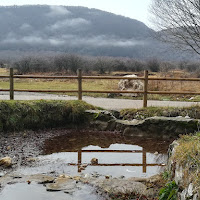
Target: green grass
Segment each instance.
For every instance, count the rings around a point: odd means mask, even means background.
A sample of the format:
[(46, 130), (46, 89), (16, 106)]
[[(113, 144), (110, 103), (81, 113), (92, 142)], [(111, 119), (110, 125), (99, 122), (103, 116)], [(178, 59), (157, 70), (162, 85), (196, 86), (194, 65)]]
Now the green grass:
[(57, 127), (63, 127), (68, 126), (72, 124), (79, 125), (77, 124), (82, 124), (88, 120), (85, 114), (85, 110), (90, 109), (95, 109), (95, 107), (86, 103), (82, 101), (48, 101), (40, 100), (38, 101), (0, 101), (0, 132), (13, 131), (18, 131), (28, 129), (37, 129)]
[(199, 119), (200, 119), (200, 106), (193, 106), (189, 107), (178, 108), (172, 107), (150, 107), (139, 109), (125, 109), (120, 112), (121, 116), (126, 120), (139, 119), (139, 120), (144, 119), (150, 117), (159, 116), (174, 117), (181, 116), (183, 117), (188, 116), (192, 118)]

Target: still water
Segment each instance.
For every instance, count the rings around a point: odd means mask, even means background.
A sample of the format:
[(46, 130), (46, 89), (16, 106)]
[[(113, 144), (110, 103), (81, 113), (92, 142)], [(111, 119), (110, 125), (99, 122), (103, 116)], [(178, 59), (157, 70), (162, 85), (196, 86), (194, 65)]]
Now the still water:
[[(99, 132), (95, 133), (76, 132), (69, 135), (58, 136), (45, 142), (42, 155), (37, 158), (37, 161), (33, 167), (21, 167), (17, 172), (27, 175), (41, 173), (50, 173), (55, 172), (59, 174), (64, 174), (77, 175), (81, 173), (87, 174), (96, 173), (101, 176), (110, 175), (113, 177), (125, 176), (126, 178), (131, 177), (148, 177), (156, 174), (160, 172), (166, 164), (168, 147), (172, 140), (164, 140), (152, 138), (130, 137), (124, 137), (118, 134), (108, 133), (103, 133)], [(91, 163), (92, 158), (98, 159), (98, 162), (94, 164)]]
[(57, 200), (55, 199), (62, 200), (90, 200), (88, 199), (95, 200), (100, 200), (101, 198), (91, 191), (93, 191), (93, 190), (90, 186), (84, 185), (81, 189), (76, 191), (73, 195), (67, 194), (63, 192), (47, 192), (45, 187), (43, 185), (35, 184), (33, 183), (29, 185), (24, 183), (17, 183), (19, 184), (7, 185), (4, 189), (0, 194), (0, 199), (3, 200)]
[[(76, 131), (71, 133), (52, 138), (45, 141), (41, 155), (37, 157), (35, 162), (28, 166), (19, 166), (15, 173), (26, 175), (43, 174), (49, 174), (53, 173), (57, 174), (80, 175), (96, 175), (101, 178), (107, 175), (114, 177), (147, 177), (160, 173), (167, 161), (167, 150), (169, 145), (174, 139), (162, 139), (134, 137), (124, 137), (117, 133), (95, 132)], [(47, 192), (44, 186), (33, 183), (29, 184), (25, 183), (19, 183), (6, 185), (0, 194), (0, 200), (47, 200), (53, 200), (57, 199), (62, 200), (66, 199), (71, 200), (86, 200), (90, 199), (95, 200), (102, 198), (93, 192), (93, 188), (87, 185), (82, 185), (81, 188), (72, 194), (67, 194), (63, 192)], [(97, 159), (95, 163), (90, 162), (93, 158)]]

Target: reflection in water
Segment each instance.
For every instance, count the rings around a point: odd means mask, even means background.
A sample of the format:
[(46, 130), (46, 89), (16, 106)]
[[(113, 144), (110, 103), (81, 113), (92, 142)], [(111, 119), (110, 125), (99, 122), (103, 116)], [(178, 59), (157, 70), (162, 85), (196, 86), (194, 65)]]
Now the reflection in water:
[[(78, 150), (78, 163), (69, 163), (69, 165), (78, 166), (78, 172), (80, 172), (85, 169), (88, 165), (97, 166), (139, 166), (139, 167), (141, 166), (143, 170), (143, 173), (146, 173), (147, 171), (147, 167), (150, 166), (165, 166), (165, 164), (161, 163), (153, 163), (147, 164), (147, 152), (144, 150)], [(82, 153), (84, 153), (85, 152), (91, 152), (108, 153), (106, 152), (113, 153), (142, 153), (142, 163), (114, 163), (110, 164), (106, 163), (97, 163), (99, 162), (93, 163), (89, 163), (82, 165)]]
[[(76, 175), (81, 172), (88, 173), (97, 173), (100, 175), (111, 175), (115, 177), (123, 176), (128, 177), (148, 177), (157, 174), (166, 163), (168, 146), (172, 142), (173, 138), (169, 140), (151, 138), (131, 137), (124, 137), (117, 133), (103, 132), (84, 132), (86, 131), (76, 132), (71, 131), (71, 134), (67, 134), (46, 140), (44, 146), (43, 155), (38, 157), (38, 160), (33, 167), (24, 167), (19, 169), (19, 172), (24, 174), (49, 173), (53, 171), (59, 174), (64, 174)], [(91, 158), (97, 158), (99, 163), (91, 163)]]
[[(143, 148), (148, 152), (153, 153), (157, 151), (157, 152), (162, 153), (166, 153), (168, 149), (169, 145), (174, 139), (175, 138), (167, 139), (148, 137), (126, 137), (117, 132), (115, 133), (111, 132), (89, 131), (91, 132), (85, 131), (76, 131), (70, 133), (65, 135), (58, 136), (52, 139), (46, 140), (44, 145), (43, 152), (44, 155), (48, 155), (53, 153), (64, 152), (68, 152), (72, 151), (74, 152), (91, 145), (92, 146), (96, 148), (96, 146), (103, 148), (112, 148), (112, 144), (127, 144), (126, 149), (129, 146), (135, 145), (139, 146)], [(132, 146), (131, 149), (132, 151)]]

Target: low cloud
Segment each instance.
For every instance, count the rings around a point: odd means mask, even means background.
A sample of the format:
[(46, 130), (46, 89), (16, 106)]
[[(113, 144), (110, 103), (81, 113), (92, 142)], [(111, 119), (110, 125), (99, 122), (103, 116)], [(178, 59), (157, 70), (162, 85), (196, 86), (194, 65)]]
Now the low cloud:
[(50, 8), (50, 12), (46, 14), (48, 17), (53, 17), (66, 15), (70, 15), (72, 13), (65, 8), (66, 7), (60, 6), (49, 6)]
[(102, 35), (90, 37), (82, 37), (75, 35), (70, 34), (66, 35), (63, 35), (58, 38), (57, 37), (53, 37), (49, 38), (46, 36), (31, 35), (25, 36), (20, 38), (13, 35), (13, 33), (10, 33), (6, 39), (1, 42), (4, 44), (20, 44), (39, 45), (61, 46), (77, 47), (83, 47), (85, 46), (94, 48), (95, 47), (124, 47), (122, 48), (128, 47), (132, 47), (140, 45), (145, 45), (146, 43), (142, 41), (140, 41), (133, 39), (129, 39), (117, 38), (114, 36)]
[(68, 19), (60, 21), (57, 22), (49, 27), (52, 31), (53, 30), (61, 29), (69, 27), (70, 28), (77, 28), (84, 25), (89, 25), (90, 23), (90, 22), (82, 18), (76, 18), (72, 19)]
[(44, 38), (37, 36), (24, 36), (26, 37), (18, 38), (8, 38), (2, 41), (2, 43), (7, 44), (21, 44), (38, 45), (46, 45), (59, 46), (65, 44), (65, 41), (53, 38)]
[(63, 39), (68, 41), (68, 45), (69, 44), (72, 46), (80, 46), (80, 45), (84, 46), (101, 47), (132, 47), (138, 45), (144, 45), (144, 42), (133, 39), (129, 39), (117, 38), (114, 36), (110, 36), (102, 35), (91, 37), (80, 37), (72, 35), (65, 35), (64, 34)]

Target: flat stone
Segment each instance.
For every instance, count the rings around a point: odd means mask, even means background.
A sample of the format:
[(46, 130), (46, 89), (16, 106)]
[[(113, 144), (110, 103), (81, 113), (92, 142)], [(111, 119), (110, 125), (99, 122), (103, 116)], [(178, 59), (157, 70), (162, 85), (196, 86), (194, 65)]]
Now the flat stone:
[(92, 182), (92, 183), (95, 187), (99, 188), (100, 192), (103, 192), (109, 194), (127, 193), (138, 193), (144, 195), (148, 194), (147, 193), (147, 187), (142, 183), (129, 180), (121, 179), (100, 179), (102, 180), (97, 180)]
[(42, 184), (51, 183), (56, 179), (54, 177), (41, 174), (35, 174), (37, 175), (32, 175), (27, 177), (27, 179), (31, 180), (29, 181), (34, 181), (38, 183), (38, 184)]
[(54, 183), (47, 184), (46, 186), (46, 190), (49, 191), (65, 191), (67, 193), (68, 190), (70, 194), (76, 187), (76, 181), (72, 179), (66, 178), (57, 178), (54, 182)]
[(116, 130), (124, 132), (123, 133), (123, 135), (132, 136), (146, 136), (150, 134), (155, 136), (162, 137), (178, 136), (180, 134), (190, 133), (194, 132), (198, 130), (198, 126), (199, 120), (188, 118), (190, 119), (188, 119), (184, 117), (149, 117), (151, 118), (147, 118), (144, 120), (134, 120), (130, 121), (126, 120), (115, 120), (116, 125), (115, 123)]

